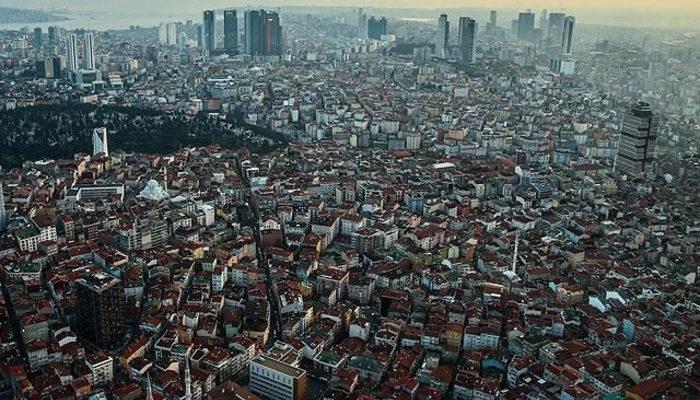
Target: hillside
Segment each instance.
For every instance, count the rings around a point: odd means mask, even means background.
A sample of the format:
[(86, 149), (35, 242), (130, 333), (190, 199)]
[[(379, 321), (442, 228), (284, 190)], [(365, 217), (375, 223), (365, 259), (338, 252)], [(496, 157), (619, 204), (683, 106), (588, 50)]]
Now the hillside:
[(227, 122), (201, 116), (193, 117), (150, 110), (120, 107), (100, 107), (85, 105), (55, 106), (51, 105), (23, 108), (10, 111), (0, 111), (0, 166), (6, 167), (16, 167), (26, 160), (71, 158), (75, 153), (92, 151), (92, 132), (95, 127), (106, 126), (110, 133), (110, 149), (151, 153), (171, 153), (181, 147), (217, 144), (234, 149), (246, 146), (255, 152), (268, 152), (287, 143), (282, 135), (262, 128), (249, 126), (236, 126)]

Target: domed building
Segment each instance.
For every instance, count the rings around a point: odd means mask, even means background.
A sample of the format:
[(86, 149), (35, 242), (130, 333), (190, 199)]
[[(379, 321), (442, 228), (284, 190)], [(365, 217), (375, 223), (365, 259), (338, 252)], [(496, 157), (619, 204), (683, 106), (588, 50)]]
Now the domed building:
[(147, 183), (143, 190), (140, 192), (139, 197), (154, 201), (161, 201), (169, 198), (168, 192), (162, 188), (160, 184), (156, 180), (150, 179)]

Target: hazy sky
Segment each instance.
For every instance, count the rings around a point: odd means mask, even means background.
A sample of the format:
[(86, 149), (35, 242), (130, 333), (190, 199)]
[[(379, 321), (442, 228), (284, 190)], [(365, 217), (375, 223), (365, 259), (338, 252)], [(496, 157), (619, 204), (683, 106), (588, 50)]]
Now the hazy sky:
[(0, 0), (0, 5), (27, 7), (78, 7), (84, 9), (112, 8), (121, 5), (126, 7), (136, 5), (147, 8), (164, 5), (184, 10), (192, 8), (200, 9), (211, 5), (221, 6), (274, 5), (295, 5), (356, 6), (428, 8), (455, 7), (486, 7), (515, 9), (536, 8), (591, 9), (644, 10), (687, 11), (700, 12), (700, 0), (548, 0), (446, 0), (428, 1), (406, 0), (354, 0), (350, 2), (344, 2), (336, 0), (290, 0), (280, 1), (268, 0), (238, 1), (216, 0), (126, 0), (119, 1), (103, 0)]
[[(442, 10), (454, 17), (454, 12), (484, 20), (487, 16), (487, 9), (499, 9), (499, 25), (508, 27), (510, 19), (516, 17), (517, 12), (530, 8), (539, 16), (540, 9), (562, 10), (575, 15), (579, 24), (593, 24), (635, 27), (671, 27), (700, 30), (700, 0), (354, 0), (350, 1), (332, 0), (125, 0), (0, 0), (0, 6), (45, 9), (69, 9), (73, 11), (88, 11), (101, 21), (112, 18), (112, 22), (101, 27), (100, 23), (76, 19), (71, 23), (96, 29), (128, 27), (131, 23), (151, 26), (159, 21), (170, 19), (176, 20), (197, 19), (203, 9), (263, 7), (270, 8), (277, 6), (319, 6), (344, 7), (349, 10), (353, 7), (366, 7), (428, 9), (414, 12), (396, 10), (386, 15), (393, 17), (419, 17), (436, 18)], [(461, 8), (465, 10), (451, 12), (449, 8)]]

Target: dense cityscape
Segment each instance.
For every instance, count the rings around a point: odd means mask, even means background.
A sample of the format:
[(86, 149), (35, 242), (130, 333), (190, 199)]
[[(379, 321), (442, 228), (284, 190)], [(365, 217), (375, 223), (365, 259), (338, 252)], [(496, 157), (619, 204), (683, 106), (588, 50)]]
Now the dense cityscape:
[[(698, 286), (700, 223), (700, 30), (595, 26), (563, 10), (490, 10), (472, 17), (439, 10), (425, 18), (401, 18), (374, 8), (236, 8), (201, 10), (201, 19), (102, 30), (70, 29), (55, 25), (0, 30), (0, 399), (101, 400), (115, 399), (432, 400), (675, 400), (700, 398), (700, 293)], [(27, 22), (60, 21), (70, 14), (15, 10)]]

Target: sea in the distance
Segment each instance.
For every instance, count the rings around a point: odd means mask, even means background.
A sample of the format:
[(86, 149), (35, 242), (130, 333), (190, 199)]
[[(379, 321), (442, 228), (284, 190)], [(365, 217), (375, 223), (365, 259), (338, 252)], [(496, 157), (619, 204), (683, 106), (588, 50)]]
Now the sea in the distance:
[(130, 26), (153, 27), (157, 26), (163, 22), (172, 22), (192, 20), (198, 22), (201, 18), (201, 14), (195, 13), (170, 14), (164, 13), (161, 15), (147, 14), (141, 13), (129, 15), (130, 14), (123, 14), (88, 12), (67, 12), (60, 15), (70, 18), (68, 20), (36, 23), (35, 22), (13, 23), (0, 23), (0, 30), (19, 30), (25, 27), (33, 28), (40, 27), (45, 30), (50, 26), (56, 26), (70, 30), (82, 28), (92, 30), (114, 30), (129, 29)]

